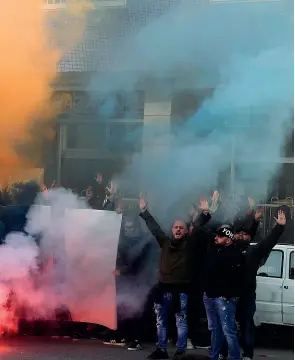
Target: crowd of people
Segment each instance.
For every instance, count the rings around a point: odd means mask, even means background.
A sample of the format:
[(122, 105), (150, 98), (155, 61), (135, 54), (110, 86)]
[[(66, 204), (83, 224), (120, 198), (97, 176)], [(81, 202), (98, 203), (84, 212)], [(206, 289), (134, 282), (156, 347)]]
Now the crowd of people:
[[(209, 353), (212, 360), (225, 359), (237, 360), (241, 358), (241, 347), (243, 360), (254, 359), (254, 320), (256, 293), (256, 277), (259, 267), (263, 264), (283, 233), (286, 222), (286, 212), (279, 208), (275, 220), (276, 224), (268, 236), (257, 243), (251, 244), (263, 215), (263, 208), (256, 208), (253, 200), (249, 198), (249, 211), (245, 214), (238, 214), (235, 219), (221, 222), (215, 217), (219, 207), (219, 193), (215, 190), (209, 203), (205, 197), (201, 197), (199, 202), (190, 214), (182, 219), (174, 219), (171, 234), (166, 234), (149, 211), (147, 202), (142, 194), (139, 197), (138, 216), (131, 215), (124, 211), (124, 202), (117, 197), (117, 185), (112, 181), (106, 188), (103, 184), (103, 176), (97, 173), (95, 189), (92, 185), (81, 194), (92, 208), (116, 211), (123, 214), (117, 261), (117, 267), (114, 271), (117, 284), (117, 291), (120, 291), (120, 282), (127, 278), (135, 279), (148, 259), (159, 258), (159, 264), (151, 263), (151, 273), (157, 268), (158, 280), (147, 299), (152, 301), (156, 319), (157, 343), (155, 350), (149, 355), (147, 359), (168, 359), (167, 347), (172, 333), (171, 326), (176, 326), (177, 333), (175, 358), (184, 356), (187, 351), (200, 346), (198, 335), (202, 312), (205, 307), (211, 340)], [(3, 191), (1, 195), (2, 210), (0, 214), (0, 235), (3, 242), (7, 233), (14, 231), (24, 231), (26, 214), (40, 188), (33, 183), (15, 185), (13, 192)], [(141, 350), (143, 346), (143, 314), (141, 313), (126, 322), (123, 309), (118, 307), (118, 330), (109, 332), (103, 344), (123, 346), (129, 341), (128, 350)], [(144, 243), (133, 257), (128, 256), (134, 246), (140, 242)], [(175, 314), (175, 324), (170, 324), (170, 313)], [(240, 326), (240, 341), (238, 334), (237, 321)], [(143, 221), (150, 233), (141, 226)], [(129, 246), (120, 247), (122, 241)], [(41, 191), (48, 191), (45, 185)]]

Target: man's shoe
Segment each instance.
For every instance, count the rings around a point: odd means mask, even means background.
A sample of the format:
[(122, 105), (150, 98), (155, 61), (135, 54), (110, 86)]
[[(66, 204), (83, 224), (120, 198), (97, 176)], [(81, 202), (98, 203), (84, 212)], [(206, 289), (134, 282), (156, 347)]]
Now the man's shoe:
[(178, 358), (179, 357), (185, 355), (185, 351), (179, 350), (177, 350), (174, 355), (173, 358), (173, 359), (177, 360)]
[(103, 341), (103, 344), (108, 345), (123, 347), (127, 346), (126, 345), (126, 343), (125, 339), (118, 340), (116, 339), (108, 339)]
[(169, 355), (168, 355), (167, 351), (159, 348), (157, 348), (146, 358), (149, 359), (158, 360), (162, 360), (169, 359)]
[(187, 350), (202, 349), (210, 349), (210, 346), (209, 345), (205, 345), (193, 344), (191, 340), (189, 338), (187, 341)]
[(128, 348), (129, 351), (135, 351), (142, 350), (143, 348), (143, 347), (140, 343), (139, 341), (135, 340)]
[(187, 350), (194, 350), (195, 348), (195, 346), (193, 345), (191, 340), (189, 338), (187, 341)]
[(198, 345), (198, 344), (193, 347), (196, 349), (205, 349), (209, 350), (210, 348), (210, 346), (208, 345)]

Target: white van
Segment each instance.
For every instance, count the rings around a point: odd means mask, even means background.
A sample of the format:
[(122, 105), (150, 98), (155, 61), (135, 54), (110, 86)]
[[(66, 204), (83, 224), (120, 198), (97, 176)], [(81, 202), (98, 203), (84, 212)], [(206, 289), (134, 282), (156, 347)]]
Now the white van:
[(281, 244), (274, 247), (264, 265), (260, 267), (257, 273), (256, 307), (256, 312), (254, 317), (254, 321), (256, 326), (263, 324), (294, 326), (294, 246)]

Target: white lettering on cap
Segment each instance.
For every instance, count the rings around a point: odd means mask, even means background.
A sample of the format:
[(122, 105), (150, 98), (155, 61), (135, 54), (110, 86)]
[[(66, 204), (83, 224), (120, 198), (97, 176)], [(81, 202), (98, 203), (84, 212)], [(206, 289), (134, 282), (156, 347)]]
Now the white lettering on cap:
[(228, 229), (224, 228), (222, 230), (228, 238), (233, 239), (234, 238), (234, 234)]

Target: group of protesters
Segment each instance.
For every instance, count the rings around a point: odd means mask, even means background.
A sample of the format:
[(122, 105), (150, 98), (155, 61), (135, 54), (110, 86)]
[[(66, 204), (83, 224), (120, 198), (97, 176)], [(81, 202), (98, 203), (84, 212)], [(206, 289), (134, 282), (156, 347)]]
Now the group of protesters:
[[(219, 194), (216, 190), (212, 196), (210, 204), (205, 197), (201, 197), (199, 202), (187, 218), (184, 213), (184, 219), (175, 219), (170, 234), (165, 233), (149, 211), (147, 202), (143, 195), (139, 196), (139, 216), (130, 218), (124, 211), (124, 204), (117, 196), (117, 186), (112, 181), (108, 187), (102, 186), (102, 175), (97, 174), (96, 179), (97, 187), (89, 186), (83, 195), (88, 204), (95, 209), (113, 210), (123, 214), (123, 218), (118, 252), (117, 267), (114, 271), (118, 285), (122, 278), (135, 278), (140, 272), (147, 259), (158, 253), (159, 260), (158, 273), (158, 280), (148, 297), (153, 303), (154, 312), (156, 317), (157, 343), (155, 350), (149, 355), (147, 359), (169, 359), (167, 349), (171, 332), (169, 320), (172, 312), (175, 316), (175, 323), (177, 331), (176, 350), (174, 357), (184, 356), (187, 350), (200, 347), (198, 336), (202, 309), (205, 308), (211, 340), (210, 351), (211, 360), (226, 359), (237, 360), (241, 358), (240, 345), (243, 351), (242, 356), (244, 360), (254, 359), (254, 319), (256, 295), (256, 277), (258, 269), (265, 261), (283, 233), (287, 214), (279, 208), (275, 218), (276, 224), (268, 236), (257, 243), (250, 245), (258, 229), (259, 223), (263, 215), (263, 208), (256, 208), (253, 199), (249, 199), (250, 210), (245, 214), (221, 223), (214, 218), (219, 205)], [(20, 185), (13, 195), (18, 208), (8, 206), (0, 214), (1, 238), (11, 231), (22, 231), (25, 225), (25, 215), (38, 190), (32, 182), (27, 193)], [(126, 346), (126, 340), (130, 342), (128, 350), (141, 350), (143, 338), (142, 331), (142, 315), (135, 316), (127, 327), (124, 319), (119, 312), (124, 310), (118, 308), (118, 330), (109, 332), (104, 344), (120, 346)], [(131, 247), (140, 242), (144, 243), (135, 256), (128, 256)], [(9, 198), (3, 192), (1, 201), (4, 206)], [(145, 222), (149, 233), (142, 229), (141, 222)], [(237, 321), (240, 326), (240, 342), (238, 335)], [(7, 208), (11, 208), (15, 216), (12, 217)], [(122, 241), (130, 246), (119, 247)]]
[[(240, 214), (235, 218), (221, 223), (213, 218), (219, 206), (219, 192), (215, 191), (211, 199), (211, 204), (202, 196), (187, 220), (175, 219), (170, 234), (165, 234), (157, 222), (150, 213), (145, 198), (141, 195), (139, 199), (139, 213), (153, 237), (152, 242), (157, 243), (160, 250), (158, 282), (152, 292), (157, 332), (157, 347), (147, 359), (169, 359), (167, 348), (171, 332), (169, 328), (169, 314), (174, 312), (177, 336), (175, 357), (184, 355), (187, 350), (202, 347), (198, 338), (202, 308), (205, 307), (209, 330), (211, 334), (210, 357), (213, 360), (230, 358), (234, 360), (241, 359), (240, 344), (243, 351), (242, 356), (244, 360), (254, 359), (254, 315), (256, 308), (256, 277), (259, 267), (264, 264), (272, 249), (277, 243), (284, 231), (288, 209), (279, 208), (275, 219), (276, 224), (268, 236), (257, 243), (250, 245), (256, 234), (263, 214), (263, 208), (255, 209), (255, 202), (249, 197), (249, 210), (245, 215)], [(125, 346), (127, 335), (132, 341), (129, 350), (142, 350), (140, 321), (137, 317), (127, 331), (123, 321), (119, 323), (118, 331), (103, 342), (110, 345)], [(152, 244), (148, 242), (139, 255), (128, 264), (128, 257), (119, 251), (116, 274), (119, 282), (120, 276), (135, 276), (148, 256)], [(113, 202), (113, 209), (120, 213), (124, 212), (121, 200), (116, 200), (116, 185), (112, 183), (107, 189), (107, 198), (104, 197), (102, 192), (95, 196), (92, 186), (85, 191), (85, 197), (89, 204), (103, 208)], [(137, 220), (129, 221), (125, 218), (122, 236), (128, 237), (131, 245), (141, 240), (146, 234), (140, 233), (134, 224)], [(240, 326), (240, 343), (238, 339), (237, 320)], [(97, 175), (98, 184), (102, 183), (102, 175)]]

